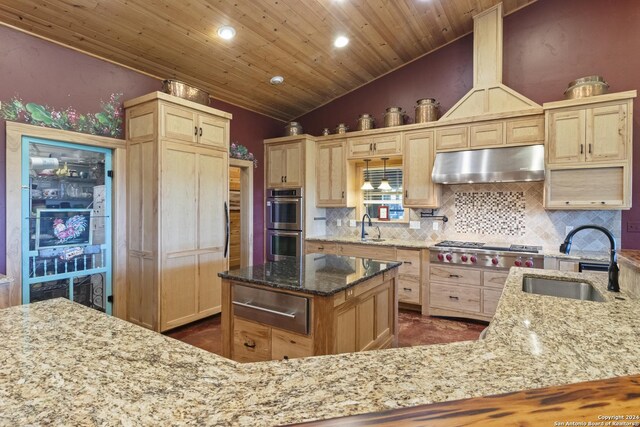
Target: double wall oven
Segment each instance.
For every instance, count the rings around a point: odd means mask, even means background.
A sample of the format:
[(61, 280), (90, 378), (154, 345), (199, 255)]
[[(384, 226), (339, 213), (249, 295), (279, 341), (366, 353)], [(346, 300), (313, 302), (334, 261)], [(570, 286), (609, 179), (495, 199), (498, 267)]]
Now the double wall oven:
[(292, 188), (288, 189), (267, 189), (266, 214), (266, 253), (268, 261), (276, 261), (288, 257), (298, 257), (302, 255), (303, 241), (303, 220), (304, 216), (303, 193), (302, 188)]

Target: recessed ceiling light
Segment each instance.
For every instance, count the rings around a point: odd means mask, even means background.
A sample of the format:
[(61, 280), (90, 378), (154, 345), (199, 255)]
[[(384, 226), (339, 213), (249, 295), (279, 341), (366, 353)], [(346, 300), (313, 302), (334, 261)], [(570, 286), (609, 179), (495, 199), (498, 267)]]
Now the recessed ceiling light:
[(218, 36), (226, 40), (230, 40), (231, 39), (236, 35), (236, 29), (230, 26), (223, 26), (219, 28), (217, 32)]
[(273, 85), (279, 85), (283, 83), (284, 81), (284, 77), (279, 75), (275, 75), (277, 76), (273, 76), (270, 80), (270, 83)]
[(349, 42), (349, 38), (348, 38), (345, 36), (342, 35), (337, 37), (336, 38), (334, 41), (334, 46), (338, 48), (341, 48), (346, 46)]

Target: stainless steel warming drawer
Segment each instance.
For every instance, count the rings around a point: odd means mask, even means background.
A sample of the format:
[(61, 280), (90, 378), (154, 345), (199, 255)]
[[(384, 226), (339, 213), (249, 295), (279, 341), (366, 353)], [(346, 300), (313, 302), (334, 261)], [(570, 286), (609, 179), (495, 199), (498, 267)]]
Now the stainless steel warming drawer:
[(258, 322), (294, 332), (305, 334), (309, 334), (309, 299), (304, 297), (268, 290), (237, 285), (233, 285), (232, 300), (234, 315)]

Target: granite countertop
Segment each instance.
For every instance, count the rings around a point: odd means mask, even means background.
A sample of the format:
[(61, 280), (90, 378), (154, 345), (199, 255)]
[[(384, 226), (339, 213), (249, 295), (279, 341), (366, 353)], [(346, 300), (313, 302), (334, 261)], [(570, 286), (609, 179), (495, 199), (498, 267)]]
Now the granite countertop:
[[(9, 308), (0, 311), (0, 333), (4, 339), (0, 352), (0, 412), (5, 425), (46, 424), (88, 425), (231, 425), (268, 426), (386, 410), (404, 407), (640, 373), (640, 358), (636, 357), (640, 339), (640, 300), (629, 299), (624, 293), (614, 294), (627, 299), (619, 300), (606, 291), (606, 279), (593, 275), (512, 267), (486, 340), (373, 351), (281, 361), (240, 364), (62, 299)], [(587, 280), (605, 296), (604, 304), (523, 293), (520, 286), (524, 275)]]
[(618, 254), (618, 261), (625, 263), (631, 266), (637, 270), (640, 270), (640, 250), (621, 250)]
[(382, 261), (365, 258), (323, 254), (309, 254), (298, 258), (290, 258), (274, 262), (269, 262), (259, 265), (236, 269), (219, 273), (222, 278), (240, 282), (257, 284), (282, 289), (323, 296), (330, 296), (399, 266), (403, 263), (392, 261)]
[[(316, 236), (314, 237), (307, 237), (305, 241), (316, 242), (339, 243), (357, 244), (392, 247), (415, 249), (428, 249), (434, 246), (442, 240), (415, 240), (385, 239), (382, 241), (376, 241), (370, 240), (362, 241), (359, 237), (339, 236)], [(543, 248), (540, 254), (551, 257), (574, 260), (584, 260), (608, 262), (610, 257), (609, 252), (602, 252), (574, 250), (569, 254), (560, 253), (558, 248)], [(487, 246), (509, 246), (509, 244), (502, 242), (495, 242), (491, 243), (486, 243)]]

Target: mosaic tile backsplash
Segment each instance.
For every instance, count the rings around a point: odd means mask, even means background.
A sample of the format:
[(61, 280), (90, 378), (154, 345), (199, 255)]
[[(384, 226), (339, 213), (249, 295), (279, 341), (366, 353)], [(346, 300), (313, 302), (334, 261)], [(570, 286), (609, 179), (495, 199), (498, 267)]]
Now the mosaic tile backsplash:
[[(490, 191), (454, 192), (454, 204), (456, 215), (454, 223), (456, 233), (470, 234), (476, 234), (520, 236), (526, 234), (525, 215), (525, 197), (523, 191), (498, 192)], [(473, 221), (458, 220), (458, 218), (474, 218)]]
[[(566, 235), (566, 227), (593, 224), (599, 225), (611, 230), (619, 245), (621, 233), (621, 211), (548, 211), (543, 208), (543, 183), (537, 182), (449, 185), (443, 186), (441, 209), (436, 211), (436, 215), (445, 215), (450, 219), (447, 223), (437, 220), (420, 218), (421, 209), (409, 210), (409, 220), (420, 222), (420, 229), (410, 229), (408, 223), (375, 223), (380, 226), (383, 238), (415, 240), (458, 240), (538, 245), (551, 250), (557, 249)], [(327, 235), (338, 236), (359, 236), (360, 227), (349, 227), (349, 220), (355, 219), (355, 209), (327, 209)], [(608, 238), (596, 230), (584, 230), (574, 237), (572, 248), (576, 250), (595, 251), (607, 251), (609, 247)], [(439, 230), (433, 230), (433, 221), (438, 221)], [(338, 218), (343, 223), (337, 227)]]

